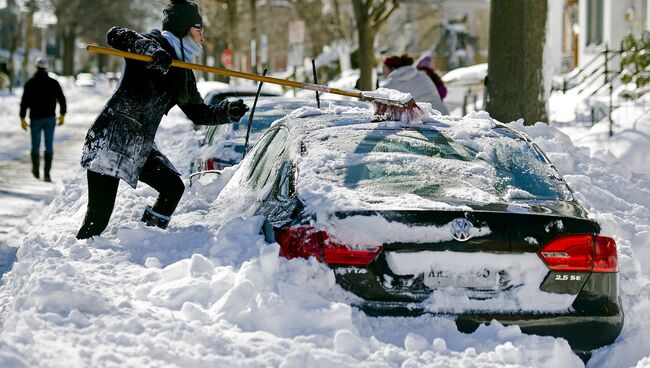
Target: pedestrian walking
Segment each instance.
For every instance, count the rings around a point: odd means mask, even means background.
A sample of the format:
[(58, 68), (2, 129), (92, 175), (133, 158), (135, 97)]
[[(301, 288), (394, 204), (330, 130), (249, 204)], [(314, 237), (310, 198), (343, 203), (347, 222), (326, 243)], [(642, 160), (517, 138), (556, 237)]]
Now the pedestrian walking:
[(78, 240), (101, 234), (108, 224), (114, 205), (120, 178), (134, 188), (138, 182), (143, 182), (157, 190), (159, 195), (155, 205), (146, 207), (141, 220), (149, 226), (166, 228), (185, 188), (179, 173), (154, 144), (155, 135), (163, 115), (176, 105), (197, 125), (225, 124), (239, 121), (248, 109), (241, 99), (233, 102), (226, 100), (216, 105), (206, 105), (197, 90), (195, 77), (192, 71), (179, 68), (170, 68), (172, 58), (194, 63), (202, 51), (203, 35), (203, 22), (197, 5), (190, 1), (176, 0), (170, 2), (163, 11), (162, 32), (156, 29), (147, 34), (141, 34), (125, 28), (113, 27), (107, 34), (107, 43), (116, 49), (152, 56), (152, 61), (148, 63), (127, 59), (120, 84), (89, 130), (85, 142), (81, 164), (87, 170), (88, 190), (88, 207), (83, 223), (77, 235)]
[(428, 76), (418, 71), (413, 65), (414, 59), (406, 53), (400, 56), (390, 56), (385, 59), (383, 65), (383, 74), (386, 78), (383, 87), (397, 90), (405, 93), (409, 93), (416, 101), (430, 103), (434, 109), (439, 110), (443, 115), (448, 115), (449, 111), (442, 101), (434, 84)]
[[(21, 128), (26, 131), (29, 126), (31, 134), (31, 151), (32, 173), (36, 179), (40, 178), (40, 152), (41, 139), (43, 135), (45, 144), (44, 159), (44, 170), (43, 181), (51, 182), (50, 172), (53, 158), (53, 145), (56, 120), (56, 104), (59, 103), (59, 115), (58, 119), (59, 125), (63, 125), (66, 112), (66, 100), (59, 83), (47, 74), (47, 61), (43, 58), (38, 58), (35, 63), (37, 70), (33, 77), (28, 80), (24, 87), (20, 108)], [(29, 109), (29, 125), (25, 118)]]
[(443, 102), (447, 94), (447, 90), (442, 79), (435, 71), (433, 67), (433, 61), (431, 55), (425, 54), (420, 57), (416, 63), (416, 69), (428, 75), (433, 82), (436, 87), (440, 97)]

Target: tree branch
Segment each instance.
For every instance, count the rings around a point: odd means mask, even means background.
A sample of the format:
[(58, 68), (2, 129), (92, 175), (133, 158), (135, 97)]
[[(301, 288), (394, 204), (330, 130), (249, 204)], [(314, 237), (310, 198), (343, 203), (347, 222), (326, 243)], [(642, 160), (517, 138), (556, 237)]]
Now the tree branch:
[[(393, 0), (391, 8), (382, 16), (376, 19), (373, 25), (372, 26), (373, 30), (378, 31), (378, 30), (389, 18), (398, 8), (399, 6), (398, 2), (395, 0)], [(384, 3), (385, 6), (388, 0), (387, 0)]]

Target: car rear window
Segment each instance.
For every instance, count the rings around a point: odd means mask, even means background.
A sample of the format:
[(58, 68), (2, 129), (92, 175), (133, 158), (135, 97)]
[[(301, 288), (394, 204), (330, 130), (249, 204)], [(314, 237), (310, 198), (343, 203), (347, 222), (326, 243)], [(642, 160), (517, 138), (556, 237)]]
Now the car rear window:
[(382, 129), (373, 130), (353, 129), (335, 129), (308, 141), (307, 151), (311, 154), (323, 154), (322, 163), (315, 174), (323, 180), (376, 197), (380, 200), (382, 196), (417, 196), (431, 200), (459, 200), (488, 203), (518, 200), (566, 200), (570, 194), (565, 184), (539, 151), (529, 143), (505, 132), (491, 136), (477, 138), (470, 147), (453, 140), (436, 130), (398, 129)]

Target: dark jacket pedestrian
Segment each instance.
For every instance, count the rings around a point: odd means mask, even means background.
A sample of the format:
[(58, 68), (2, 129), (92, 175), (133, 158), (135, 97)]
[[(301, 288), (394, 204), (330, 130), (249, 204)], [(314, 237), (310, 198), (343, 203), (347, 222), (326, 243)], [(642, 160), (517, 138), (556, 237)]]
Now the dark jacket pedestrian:
[[(56, 104), (59, 103), (59, 125), (63, 125), (67, 108), (65, 97), (59, 83), (47, 74), (47, 61), (40, 57), (36, 62), (37, 70), (33, 77), (28, 80), (24, 87), (20, 108), (21, 127), (24, 131), (30, 126), (31, 140), (31, 150), (32, 172), (36, 178), (40, 178), (40, 148), (41, 136), (43, 136), (45, 145), (44, 158), (44, 181), (51, 182), (50, 172), (53, 156), (53, 144), (56, 121)], [(29, 110), (30, 125), (26, 121), (27, 110)]]
[(433, 82), (436, 87), (441, 99), (443, 101), (447, 94), (447, 90), (442, 79), (435, 71), (433, 67), (433, 61), (430, 55), (423, 55), (418, 60), (416, 64), (416, 68), (420, 71), (428, 75)]
[(225, 124), (238, 121), (248, 109), (242, 100), (231, 102), (226, 100), (216, 105), (206, 105), (197, 90), (195, 77), (192, 71), (178, 68), (170, 68), (172, 58), (192, 62), (200, 55), (203, 38), (203, 24), (197, 4), (184, 0), (172, 1), (163, 11), (163, 32), (155, 30), (145, 35), (125, 28), (114, 27), (107, 34), (107, 43), (116, 49), (152, 56), (153, 60), (149, 63), (126, 59), (126, 66), (117, 89), (91, 127), (86, 137), (81, 164), (87, 169), (89, 198), (86, 216), (77, 237), (81, 239), (101, 234), (108, 224), (113, 207), (120, 178), (135, 188), (139, 180), (159, 191), (159, 197), (154, 207), (147, 207), (142, 219), (146, 224), (165, 228), (184, 191), (184, 185), (178, 172), (171, 163), (157, 148), (154, 143), (155, 135), (163, 115), (176, 105), (197, 125)]

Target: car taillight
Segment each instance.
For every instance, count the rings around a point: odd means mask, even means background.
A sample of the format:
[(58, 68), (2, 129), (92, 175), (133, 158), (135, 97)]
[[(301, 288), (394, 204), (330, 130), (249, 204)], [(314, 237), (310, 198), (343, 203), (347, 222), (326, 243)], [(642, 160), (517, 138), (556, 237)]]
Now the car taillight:
[(326, 232), (322, 230), (317, 230), (309, 226), (296, 226), (279, 229), (276, 233), (276, 239), (281, 248), (280, 255), (289, 259), (298, 257), (305, 258), (313, 256), (322, 262), (335, 265), (345, 265), (366, 266), (370, 264), (381, 251), (381, 246), (364, 246), (362, 247), (345, 245), (332, 237)]
[(217, 160), (213, 158), (210, 158), (205, 161), (205, 170), (217, 170)]
[(205, 159), (203, 166), (204, 166), (203, 170), (222, 170), (231, 165), (219, 161), (215, 158), (210, 158), (206, 160)]
[(605, 272), (618, 272), (617, 261), (616, 244), (612, 238), (589, 235), (573, 235), (555, 239), (548, 243), (539, 251), (539, 255), (552, 271), (582, 271)]
[(618, 266), (617, 249), (616, 244), (613, 238), (596, 235), (595, 238), (594, 272), (618, 272)]

